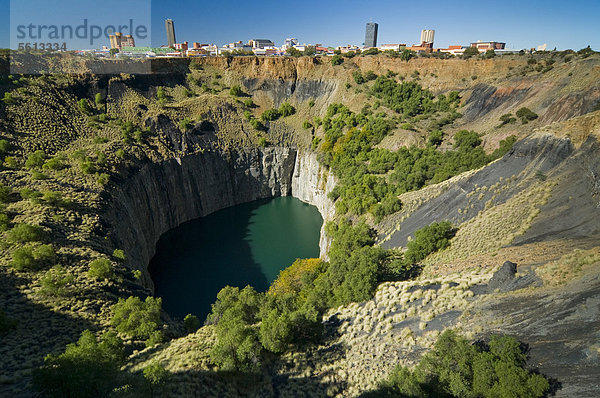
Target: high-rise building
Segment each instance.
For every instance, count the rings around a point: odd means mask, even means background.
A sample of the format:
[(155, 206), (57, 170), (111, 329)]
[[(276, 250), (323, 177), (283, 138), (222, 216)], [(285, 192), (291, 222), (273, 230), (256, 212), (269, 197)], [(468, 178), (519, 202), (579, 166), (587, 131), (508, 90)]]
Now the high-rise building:
[(167, 38), (167, 43), (169, 47), (174, 48), (176, 43), (176, 41), (174, 23), (172, 19), (167, 19), (165, 22)]
[(364, 47), (377, 47), (378, 23), (367, 23), (366, 26), (366, 31)]
[(422, 30), (421, 35), (421, 44), (425, 43), (429, 43), (433, 44), (434, 40), (435, 30)]
[(115, 35), (109, 35), (110, 43), (112, 49), (117, 49), (121, 50), (125, 47), (135, 47), (135, 42), (134, 38), (130, 35), (125, 35), (123, 36), (121, 32), (115, 32)]

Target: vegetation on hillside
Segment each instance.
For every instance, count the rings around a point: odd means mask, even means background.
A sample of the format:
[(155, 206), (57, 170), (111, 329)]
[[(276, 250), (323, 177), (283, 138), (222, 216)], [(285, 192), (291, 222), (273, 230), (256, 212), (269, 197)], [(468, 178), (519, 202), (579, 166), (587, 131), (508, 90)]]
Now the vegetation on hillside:
[[(398, 195), (410, 191), (417, 190), (428, 184), (434, 184), (466, 171), (478, 168), (504, 155), (514, 143), (514, 139), (503, 141), (499, 149), (490, 155), (486, 154), (481, 146), (481, 139), (475, 132), (464, 130), (456, 133), (454, 151), (441, 151), (436, 148), (442, 141), (442, 131), (432, 130), (427, 148), (414, 146), (401, 148), (396, 152), (374, 147), (395, 128), (396, 122), (384, 112), (374, 114), (367, 108), (359, 114), (351, 112), (345, 105), (333, 103), (329, 106), (323, 118), (318, 120), (324, 131), (323, 142), (316, 141), (322, 154), (322, 162), (330, 167), (340, 182), (329, 196), (335, 201), (338, 214), (351, 214), (360, 215), (370, 212), (378, 222), (384, 217), (400, 210), (401, 204)], [(459, 95), (455, 92), (435, 97), (415, 82), (396, 83), (393, 79), (378, 76), (371, 89), (374, 96), (382, 100), (384, 105), (401, 116), (405, 120), (416, 117), (431, 117), (436, 114), (445, 116), (445, 120), (450, 121), (458, 117)]]
[(414, 369), (397, 366), (377, 390), (364, 395), (368, 397), (401, 397), (412, 398), (441, 397), (483, 397), (487, 398), (500, 397), (511, 397), (534, 398), (545, 396), (549, 388), (549, 382), (545, 377), (537, 373), (529, 371), (525, 368), (526, 354), (520, 343), (512, 337), (493, 335), (488, 343), (480, 342), (473, 344), (451, 330), (446, 330), (438, 339), (433, 349), (426, 353)]
[[(136, 376), (121, 370), (126, 353), (152, 346), (172, 336), (195, 332), (202, 324), (193, 314), (165, 326), (161, 317), (161, 300), (140, 292), (141, 271), (127, 270), (124, 251), (115, 248), (110, 226), (97, 214), (106, 209), (107, 189), (116, 187), (146, 163), (172, 158), (181, 149), (161, 127), (144, 123), (159, 114), (173, 119), (173, 130), (179, 129), (190, 142), (208, 131), (217, 131), (213, 150), (218, 150), (227, 129), (220, 125), (230, 112), (244, 115), (253, 129), (251, 145), (279, 144), (273, 133), (284, 121), (293, 126), (310, 116), (302, 125), (306, 134), (314, 133), (313, 147), (339, 181), (332, 195), (339, 218), (325, 227), (332, 241), (328, 260), (301, 259), (282, 272), (266, 294), (247, 288), (226, 287), (220, 292), (207, 320), (216, 329), (217, 341), (209, 355), (220, 369), (253, 371), (278, 355), (321, 340), (323, 314), (334, 307), (371, 299), (380, 282), (408, 280), (419, 273), (419, 263), (430, 253), (447, 248), (456, 228), (443, 220), (417, 231), (405, 250), (386, 250), (376, 245), (376, 232), (371, 226), (403, 208), (398, 196), (482, 166), (508, 152), (517, 138), (509, 136), (490, 156), (483, 151), (479, 134), (466, 130), (454, 134), (454, 147), (442, 128), (460, 117), (460, 99), (457, 91), (435, 96), (417, 82), (426, 77), (416, 72), (410, 82), (390, 71), (380, 77), (373, 71), (354, 70), (349, 86), (371, 99), (359, 113), (342, 104), (332, 103), (321, 117), (312, 118), (318, 111), (313, 98), (304, 103), (286, 102), (259, 115), (252, 109), (264, 109), (260, 98), (251, 98), (238, 82), (192, 62), (188, 86), (150, 87), (147, 96), (123, 94), (122, 103), (104, 92), (83, 94), (82, 83), (68, 76), (0, 76), (2, 90), (0, 132), (0, 251), (6, 266), (1, 269), (7, 280), (15, 280), (12, 302), (34, 303), (52, 316), (70, 314), (80, 323), (60, 331), (74, 340), (83, 327), (102, 330), (96, 335), (88, 330), (62, 353), (49, 355), (34, 377), (37, 388), (50, 396), (105, 396), (117, 390), (139, 396), (156, 393), (170, 375), (160, 363), (155, 363)], [(503, 392), (506, 370), (537, 392), (544, 383), (502, 362), (493, 362), (505, 354), (471, 345), (453, 337), (451, 343), (473, 363), (465, 380), (474, 379), (486, 353), (494, 357), (484, 362), (497, 370), (479, 382)], [(415, 386), (418, 395), (435, 391), (457, 396), (453, 379), (448, 381), (446, 370), (424, 366), (413, 371), (400, 368), (385, 387), (398, 392), (398, 384)], [(420, 56), (406, 49), (400, 53), (371, 50), (359, 54), (352, 52), (330, 58), (336, 68), (352, 71), (349, 59), (358, 56), (398, 57), (405, 62)], [(383, 139), (393, 133), (415, 132), (425, 144), (392, 151), (381, 148)], [(0, 307), (0, 335), (9, 335), (25, 319)], [(534, 121), (539, 116), (526, 107), (500, 118), (502, 125)], [(556, 61), (532, 56), (527, 71), (548, 72)], [(560, 55), (565, 63), (594, 54), (589, 48)], [(462, 380), (460, 390), (475, 394), (476, 386)], [(129, 90), (129, 76), (111, 77)], [(197, 103), (217, 98), (218, 108)], [(53, 326), (56, 321), (48, 316), (39, 323)], [(23, 118), (17, 108), (26, 110), (28, 118)], [(51, 116), (42, 118), (40, 108)]]

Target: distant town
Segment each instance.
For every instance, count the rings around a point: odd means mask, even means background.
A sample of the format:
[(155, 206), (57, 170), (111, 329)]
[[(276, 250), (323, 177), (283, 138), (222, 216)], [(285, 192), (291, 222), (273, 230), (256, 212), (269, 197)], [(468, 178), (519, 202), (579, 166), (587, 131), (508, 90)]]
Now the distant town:
[(406, 43), (388, 44), (378, 44), (378, 24), (372, 22), (366, 23), (365, 40), (362, 46), (352, 45), (333, 47), (326, 47), (319, 43), (310, 44), (302, 43), (296, 38), (287, 38), (281, 46), (276, 46), (275, 42), (269, 39), (251, 39), (246, 43), (239, 41), (226, 44), (220, 47), (214, 44), (208, 44), (197, 42), (177, 42), (174, 21), (168, 18), (165, 22), (166, 36), (166, 44), (160, 47), (137, 47), (133, 35), (127, 35), (117, 32), (109, 36), (111, 46), (105, 46), (101, 49), (75, 51), (76, 54), (100, 57), (131, 58), (186, 57), (226, 56), (235, 55), (280, 56), (322, 55), (331, 56), (338, 54), (361, 53), (374, 54), (380, 52), (391, 55), (398, 55), (405, 51), (409, 51), (420, 54), (429, 54), (441, 56), (461, 56), (467, 51), (473, 53), (472, 47), (479, 52), (492, 52), (498, 55), (502, 54), (517, 53), (523, 51), (546, 51), (546, 44), (536, 48), (526, 49), (506, 49), (506, 43), (499, 41), (483, 41), (479, 40), (465, 45), (461, 44), (451, 45), (446, 48), (434, 48), (435, 30), (431, 29), (425, 29), (421, 31), (420, 39), (418, 43), (410, 45)]

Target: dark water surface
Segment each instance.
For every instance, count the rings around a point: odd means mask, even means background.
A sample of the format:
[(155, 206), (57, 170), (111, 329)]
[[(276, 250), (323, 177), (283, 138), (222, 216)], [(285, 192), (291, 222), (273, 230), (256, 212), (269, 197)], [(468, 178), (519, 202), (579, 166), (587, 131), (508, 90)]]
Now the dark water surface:
[(243, 287), (250, 284), (258, 291), (265, 291), (281, 270), (289, 266), (298, 258), (313, 258), (319, 256), (319, 234), (323, 219), (316, 208), (292, 197), (281, 197), (244, 204), (221, 210), (205, 217), (193, 220), (165, 233), (158, 242), (156, 254), (149, 264), (149, 270), (155, 285), (155, 296), (163, 298), (163, 307), (170, 315), (182, 318), (189, 312), (204, 320), (220, 289), (227, 285)]

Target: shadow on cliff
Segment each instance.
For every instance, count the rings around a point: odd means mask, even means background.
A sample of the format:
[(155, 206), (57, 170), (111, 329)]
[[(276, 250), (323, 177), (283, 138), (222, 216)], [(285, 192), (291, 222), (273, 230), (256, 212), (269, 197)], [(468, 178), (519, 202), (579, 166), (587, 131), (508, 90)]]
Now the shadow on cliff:
[(149, 264), (149, 270), (155, 285), (155, 295), (163, 298), (163, 307), (171, 316), (183, 318), (187, 313), (196, 314), (200, 319), (204, 319), (211, 309), (211, 304), (215, 302), (217, 294), (225, 285), (244, 287), (251, 284), (258, 292), (268, 289), (269, 283), (260, 267), (253, 258), (247, 228), (254, 211), (268, 200), (261, 200), (224, 209), (208, 216), (187, 222), (163, 234), (156, 245), (156, 254)]
[(16, 275), (10, 272), (4, 267), (0, 267), (0, 311), (4, 312), (6, 317), (2, 324), (11, 326), (4, 328), (0, 324), (0, 377), (4, 378), (0, 385), (0, 396), (24, 396), (24, 389), (28, 388), (30, 381), (30, 370), (42, 365), (45, 356), (50, 353), (57, 354), (63, 352), (66, 345), (77, 340), (82, 331), (86, 329), (94, 330), (95, 326), (84, 318), (76, 317), (53, 310), (49, 305), (33, 302), (20, 290), (18, 286), (31, 285), (31, 281), (27, 278)]
[[(172, 373), (169, 379), (170, 381), (157, 396), (215, 397), (231, 396), (246, 397), (259, 397), (263, 398), (284, 396), (305, 397), (330, 397), (332, 390), (343, 391), (347, 386), (345, 382), (338, 382), (334, 384), (324, 381), (324, 375), (307, 377), (301, 376), (290, 377), (281, 375), (273, 377), (270, 371), (264, 370), (260, 373), (249, 373), (218, 371), (192, 370)], [(328, 372), (327, 377), (332, 377), (333, 372)]]

